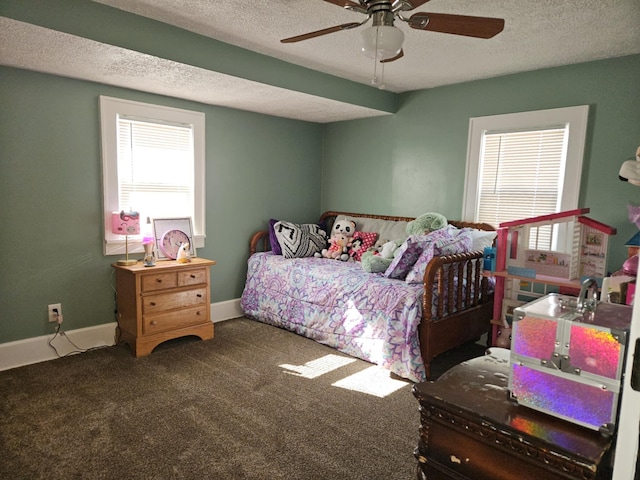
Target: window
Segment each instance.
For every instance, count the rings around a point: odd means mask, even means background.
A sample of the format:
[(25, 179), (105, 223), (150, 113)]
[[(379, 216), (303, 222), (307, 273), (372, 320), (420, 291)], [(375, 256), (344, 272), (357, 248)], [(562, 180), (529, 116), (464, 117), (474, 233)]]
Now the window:
[[(463, 205), (463, 218), (470, 221), (484, 222), (497, 226), (503, 222), (575, 209), (578, 205), (581, 174), (588, 113), (588, 106), (581, 106), (531, 112), (472, 118), (470, 122), (469, 141)], [(560, 226), (540, 227), (530, 236), (533, 249), (561, 249), (570, 239), (570, 234)]]
[[(111, 233), (110, 214), (114, 211), (139, 211), (144, 225), (146, 218), (164, 218), (191, 217), (193, 221), (195, 247), (200, 248), (204, 246), (205, 220), (204, 181), (204, 127), (205, 119), (202, 113), (100, 96), (102, 142), (104, 222), (105, 234), (105, 255), (120, 254), (124, 251), (124, 238)], [(142, 251), (139, 238), (130, 238), (130, 252)]]

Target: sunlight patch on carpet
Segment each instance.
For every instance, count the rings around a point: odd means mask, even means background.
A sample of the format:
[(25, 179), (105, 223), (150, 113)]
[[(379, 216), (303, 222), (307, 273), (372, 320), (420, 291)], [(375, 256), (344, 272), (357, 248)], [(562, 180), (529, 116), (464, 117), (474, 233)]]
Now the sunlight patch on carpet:
[(377, 366), (373, 366), (349, 376), (331, 385), (334, 386), (368, 394), (382, 398), (410, 384), (405, 381), (390, 378), (389, 371)]
[(351, 363), (355, 362), (355, 359), (332, 354), (330, 354), (308, 362), (303, 365), (297, 365), (283, 364), (278, 366), (285, 369), (286, 369), (285, 373), (299, 376), (304, 378), (313, 379)]

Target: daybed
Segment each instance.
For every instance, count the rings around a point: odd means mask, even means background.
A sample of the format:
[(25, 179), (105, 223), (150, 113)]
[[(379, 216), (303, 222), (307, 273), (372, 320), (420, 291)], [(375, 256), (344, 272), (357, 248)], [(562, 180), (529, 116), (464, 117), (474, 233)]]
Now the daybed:
[[(437, 355), (480, 337), (491, 330), (493, 300), (489, 279), (482, 276), (483, 258), (482, 248), (471, 252), (433, 257), (427, 265), (421, 283), (412, 283), (364, 271), (359, 262), (345, 262), (323, 258), (286, 258), (270, 251), (269, 230), (256, 232), (251, 239), (247, 278), (240, 305), (247, 317), (293, 331), (348, 354), (379, 365), (404, 378), (417, 382), (429, 379), (431, 362)], [(356, 230), (378, 229), (377, 233), (387, 238), (405, 227), (414, 218), (339, 212), (325, 212), (318, 223), (328, 232), (338, 216), (356, 221)], [(490, 225), (448, 220), (450, 225), (482, 234), (491, 243), (494, 233)]]

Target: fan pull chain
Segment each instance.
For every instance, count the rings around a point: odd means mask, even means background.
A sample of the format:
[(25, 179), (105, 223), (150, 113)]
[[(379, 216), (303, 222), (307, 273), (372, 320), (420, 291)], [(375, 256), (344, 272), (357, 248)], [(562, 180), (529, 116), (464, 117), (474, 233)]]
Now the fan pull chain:
[[(373, 77), (371, 81), (372, 84), (377, 86), (379, 89), (383, 90), (386, 86), (384, 82), (384, 63), (378, 61), (374, 59), (374, 70)], [(377, 66), (379, 62), (381, 66), (381, 73), (380, 78), (378, 78), (377, 73)]]
[(378, 59), (378, 50), (379, 42), (378, 38), (379, 32), (376, 28), (376, 50), (374, 58), (374, 66), (373, 77), (371, 81), (372, 84), (378, 86), (379, 89), (382, 90), (385, 88), (384, 79), (384, 63), (381, 63), (381, 76), (378, 80), (377, 73), (377, 67), (379, 62)]

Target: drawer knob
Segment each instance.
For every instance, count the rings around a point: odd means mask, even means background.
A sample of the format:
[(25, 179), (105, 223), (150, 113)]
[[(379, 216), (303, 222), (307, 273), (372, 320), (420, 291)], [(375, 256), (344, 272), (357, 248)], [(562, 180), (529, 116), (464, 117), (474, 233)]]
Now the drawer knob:
[(155, 320), (153, 320), (149, 323), (152, 325), (156, 325), (157, 323), (157, 321)]
[(201, 314), (200, 310), (199, 312), (198, 310), (196, 313), (197, 316), (200, 316)]
[(196, 277), (196, 275), (192, 274), (189, 276), (193, 279), (197, 278)]
[(162, 283), (162, 279), (158, 278), (156, 280), (157, 283)]
[(156, 302), (150, 302), (151, 307), (152, 306), (156, 306)]
[(202, 298), (202, 294), (197, 294), (197, 296), (198, 298)]

